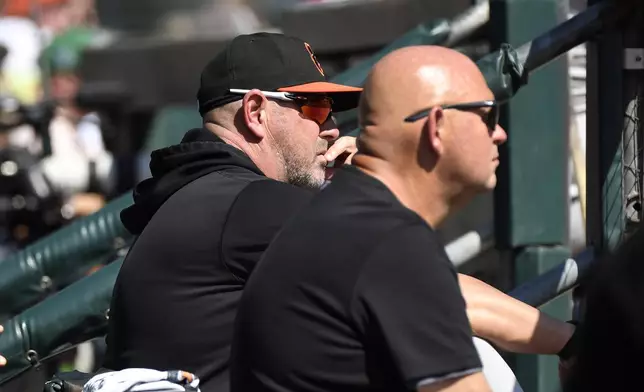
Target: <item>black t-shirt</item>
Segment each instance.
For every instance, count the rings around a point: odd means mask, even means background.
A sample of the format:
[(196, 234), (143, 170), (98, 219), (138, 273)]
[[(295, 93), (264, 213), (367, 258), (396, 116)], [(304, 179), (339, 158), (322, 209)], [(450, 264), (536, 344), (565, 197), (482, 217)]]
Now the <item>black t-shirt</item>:
[(414, 391), (420, 382), (426, 382), (479, 371), (482, 366), (472, 341), (472, 335), (455, 271), (435, 233), (418, 215), (403, 206), (381, 182), (352, 167), (346, 167), (336, 174), (332, 182), (290, 221), (275, 238), (247, 283), (238, 311), (232, 355), (231, 392), (294, 391)]
[[(161, 167), (168, 172), (159, 175), (160, 181), (140, 187), (140, 194), (151, 193), (140, 207), (122, 215), (131, 227), (144, 227), (128, 254), (117, 279), (111, 304), (108, 337), (108, 350), (105, 367), (118, 370), (126, 368), (139, 367), (167, 370), (179, 369), (195, 373), (201, 379), (201, 392), (227, 392), (229, 363), (234, 321), (239, 299), (246, 280), (268, 245), (287, 219), (312, 196), (312, 192), (265, 178), (248, 158), (223, 143), (209, 141), (206, 133), (205, 140), (175, 146), (161, 159), (157, 153), (153, 168)], [(210, 173), (198, 177), (199, 170)], [(192, 152), (193, 158), (185, 159)], [(170, 189), (165, 195), (161, 191)]]

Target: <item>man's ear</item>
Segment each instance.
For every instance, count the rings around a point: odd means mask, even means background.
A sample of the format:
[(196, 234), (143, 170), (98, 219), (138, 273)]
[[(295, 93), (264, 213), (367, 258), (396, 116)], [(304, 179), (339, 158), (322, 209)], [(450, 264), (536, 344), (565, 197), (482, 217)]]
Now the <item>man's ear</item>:
[(435, 107), (430, 111), (425, 124), (425, 130), (429, 144), (434, 152), (440, 157), (444, 151), (444, 136), (445, 131), (444, 124), (444, 111), (439, 107)]
[(266, 127), (268, 118), (267, 113), (268, 100), (266, 98), (259, 90), (254, 89), (245, 94), (242, 104), (242, 108), (244, 117), (244, 122), (251, 133), (261, 141), (266, 136)]

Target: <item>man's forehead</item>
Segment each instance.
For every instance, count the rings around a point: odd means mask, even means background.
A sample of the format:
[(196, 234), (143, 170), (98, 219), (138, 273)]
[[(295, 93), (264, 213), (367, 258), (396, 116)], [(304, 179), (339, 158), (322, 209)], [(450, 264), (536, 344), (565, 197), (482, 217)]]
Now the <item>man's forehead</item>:
[(448, 71), (445, 67), (430, 65), (420, 66), (417, 72), (419, 77), (424, 81), (433, 96), (440, 97), (448, 95), (450, 90), (451, 78)]
[(476, 66), (472, 67), (451, 67), (431, 65), (425, 65), (418, 68), (418, 76), (423, 80), (434, 97), (439, 100), (493, 100), (494, 96), (492, 92), (489, 88), (483, 76)]
[(469, 73), (464, 73), (455, 78), (452, 91), (458, 95), (462, 99), (470, 101), (493, 100), (495, 99), (493, 92), (490, 89), (482, 74), (479, 72), (467, 72)]

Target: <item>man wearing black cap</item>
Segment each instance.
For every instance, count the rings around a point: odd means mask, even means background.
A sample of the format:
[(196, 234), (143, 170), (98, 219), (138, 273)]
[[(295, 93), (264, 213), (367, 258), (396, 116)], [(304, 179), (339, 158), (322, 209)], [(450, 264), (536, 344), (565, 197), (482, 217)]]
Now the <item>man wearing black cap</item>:
[(329, 83), (310, 46), (301, 40), (277, 34), (261, 33), (236, 37), (204, 69), (198, 94), (199, 109), (204, 121), (204, 128), (188, 131), (180, 144), (152, 152), (151, 167), (152, 177), (138, 185), (134, 192), (135, 204), (122, 212), (121, 218), (125, 226), (138, 237), (123, 265), (116, 283), (110, 311), (108, 350), (105, 367), (116, 370), (139, 367), (163, 370), (180, 369), (195, 373), (202, 380), (201, 391), (228, 391), (228, 364), (233, 325), (238, 301), (247, 278), (270, 241), (286, 219), (309, 200), (310, 190), (319, 188), (325, 180), (327, 163), (354, 152), (355, 144), (352, 138), (338, 138), (339, 132), (331, 116), (333, 112), (354, 108), (357, 104), (361, 89)]

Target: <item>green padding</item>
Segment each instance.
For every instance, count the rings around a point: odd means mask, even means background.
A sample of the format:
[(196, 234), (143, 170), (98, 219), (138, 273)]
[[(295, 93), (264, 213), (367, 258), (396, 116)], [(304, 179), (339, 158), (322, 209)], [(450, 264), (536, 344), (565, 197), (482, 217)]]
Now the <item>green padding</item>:
[[(336, 76), (331, 79), (332, 82), (342, 84), (353, 86), (362, 86), (373, 65), (389, 53), (397, 49), (410, 46), (421, 45), (440, 45), (445, 42), (451, 32), (449, 21), (440, 19), (432, 21), (419, 25), (391, 43), (372, 56), (353, 67)], [(357, 127), (357, 109), (352, 110), (335, 114), (336, 120), (341, 130), (347, 130)]]
[(520, 61), (516, 51), (508, 44), (502, 44), (499, 50), (487, 55), (479, 60), (477, 64), (484, 76), (497, 101), (504, 102), (513, 97), (521, 87), (527, 84), (528, 74), (524, 69), (524, 64)]
[(0, 385), (17, 375), (37, 364), (39, 360), (51, 355), (57, 348), (80, 343), (89, 339), (104, 335), (107, 330), (107, 312), (109, 308), (114, 284), (123, 260), (122, 258), (115, 261), (93, 274), (71, 285), (13, 318), (4, 324), (5, 331), (0, 336), (0, 353), (7, 358), (7, 365), (0, 368)]
[[(354, 86), (362, 86), (373, 65), (390, 52), (403, 47), (417, 45), (442, 45), (450, 35), (450, 23), (445, 20), (439, 20), (426, 23), (418, 26), (358, 65), (332, 78), (332, 82)], [(515, 50), (508, 44), (503, 44), (500, 49), (480, 59), (477, 63), (498, 100), (504, 101), (514, 96), (520, 87), (527, 83), (527, 72), (524, 72), (524, 66)]]
[(362, 86), (368, 74), (375, 63), (391, 52), (397, 49), (409, 46), (424, 45), (442, 45), (449, 36), (451, 30), (449, 21), (440, 19), (421, 24), (403, 35), (367, 59), (344, 72), (332, 78), (332, 82), (353, 86)]
[(129, 193), (114, 200), (94, 214), (80, 219), (40, 240), (0, 262), (0, 313), (7, 315), (17, 314), (39, 300), (61, 281), (100, 256), (110, 252), (133, 237), (122, 225), (119, 216), (122, 209), (132, 204), (132, 197)]
[(202, 126), (202, 119), (195, 105), (193, 106), (174, 105), (162, 108), (156, 114), (147, 139), (145, 145), (144, 150), (149, 153), (155, 150), (163, 148), (180, 143), (186, 131), (193, 128), (197, 128)]

